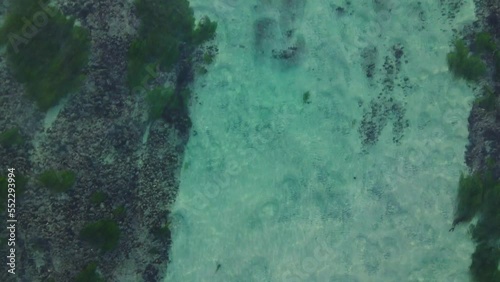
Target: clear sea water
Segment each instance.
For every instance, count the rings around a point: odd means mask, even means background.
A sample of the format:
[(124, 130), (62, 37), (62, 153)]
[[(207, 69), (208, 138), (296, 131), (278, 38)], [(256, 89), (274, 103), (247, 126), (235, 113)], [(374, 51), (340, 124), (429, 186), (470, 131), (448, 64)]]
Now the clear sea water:
[[(166, 281), (467, 281), (470, 255), (475, 249), (464, 228), (448, 233), (452, 221), (454, 200), (459, 174), (465, 170), (464, 153), (467, 142), (467, 119), (474, 96), (472, 91), (465, 83), (453, 79), (446, 65), (446, 53), (450, 51), (454, 31), (475, 20), (473, 1), (466, 1), (454, 18), (450, 20), (447, 1), (407, 1), (385, 0), (376, 1), (304, 0), (191, 0), (197, 16), (207, 15), (218, 22), (217, 42), (219, 54), (206, 75), (197, 79), (194, 89), (199, 101), (191, 106), (192, 132), (186, 151), (178, 197), (172, 209), (170, 221), (173, 235)], [(362, 124), (374, 124), (381, 129), (377, 142), (363, 144)], [(273, 59), (273, 50), (285, 50), (291, 46), (298, 46), (299, 54), (295, 60)], [(367, 77), (366, 67), (372, 65), (372, 78)], [(309, 92), (308, 104), (303, 101), (305, 92)]]

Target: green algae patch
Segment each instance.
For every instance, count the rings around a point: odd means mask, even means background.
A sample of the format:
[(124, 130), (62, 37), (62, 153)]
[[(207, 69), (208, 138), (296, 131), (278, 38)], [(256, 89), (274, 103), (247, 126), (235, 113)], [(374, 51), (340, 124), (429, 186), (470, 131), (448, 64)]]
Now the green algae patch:
[(476, 245), (476, 249), (471, 258), (470, 272), (472, 276), (472, 281), (482, 282), (499, 281), (500, 275), (498, 268), (498, 264), (500, 261), (500, 251), (496, 243), (500, 238), (500, 185), (493, 175), (492, 168), (493, 164), (491, 162), (488, 169), (482, 173), (476, 173), (460, 176), (457, 199), (457, 208), (453, 225), (468, 222), (477, 215), (478, 219), (477, 224), (471, 224), (469, 230)]
[(169, 88), (163, 88), (159, 87), (147, 92), (146, 97), (149, 108), (149, 116), (150, 120), (155, 120), (160, 118), (168, 105), (173, 105), (179, 102), (174, 101), (177, 100), (176, 95), (174, 95), (173, 89)]
[(120, 236), (120, 230), (117, 223), (113, 220), (107, 219), (103, 219), (98, 221), (86, 224), (80, 232), (80, 238), (85, 241), (89, 243), (93, 246), (99, 249), (103, 252), (110, 251), (117, 247)]
[(466, 45), (464, 41), (460, 39), (455, 41), (454, 46), (455, 46), (455, 50), (447, 54), (447, 59), (448, 67), (455, 77), (464, 79), (468, 81), (477, 81), (486, 74), (486, 65), (481, 59), (481, 58), (475, 55), (471, 55), (469, 49)]
[(82, 83), (84, 78), (82, 71), (87, 64), (90, 46), (89, 33), (84, 29), (75, 25), (75, 19), (65, 17), (58, 9), (47, 6), (43, 1), (27, 0), (17, 0), (11, 2), (4, 24), (0, 29), (0, 46), (6, 46), (6, 53), (7, 63), (14, 77), (25, 86), (26, 96), (35, 102), (41, 110), (45, 111), (55, 105), (66, 95), (70, 92), (78, 90)]
[(150, 69), (158, 68), (163, 71), (171, 70), (180, 60), (182, 51), (190, 56), (196, 47), (213, 38), (214, 38), (217, 26), (215, 22), (211, 21), (208, 17), (203, 17), (196, 25), (193, 11), (187, 0), (136, 0), (135, 5), (136, 13), (141, 22), (136, 38), (133, 40), (128, 53), (128, 84), (132, 88), (147, 84), (148, 80), (153, 78)]
[(19, 128), (15, 127), (4, 131), (0, 133), (0, 145), (4, 147), (10, 147), (23, 144), (25, 140), (21, 134)]
[(104, 282), (105, 280), (96, 272), (97, 268), (97, 264), (95, 262), (91, 262), (76, 276), (75, 281), (78, 282)]
[(68, 191), (74, 184), (76, 179), (76, 175), (74, 172), (67, 170), (63, 170), (59, 171), (55, 170), (47, 170), (39, 175), (38, 178), (39, 183), (46, 187), (46, 188), (55, 193), (62, 193)]

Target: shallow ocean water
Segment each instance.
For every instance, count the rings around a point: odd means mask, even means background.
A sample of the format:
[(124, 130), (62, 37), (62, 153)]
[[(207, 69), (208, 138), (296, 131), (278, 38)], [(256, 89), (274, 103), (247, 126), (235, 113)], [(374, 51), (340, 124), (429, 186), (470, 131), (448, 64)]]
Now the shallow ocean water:
[[(473, 3), (468, 0), (452, 20), (442, 14), (450, 8), (433, 1), (407, 2), (403, 1), (307, 1), (297, 0), (218, 0), (208, 4), (202, 1), (190, 1), (197, 15), (207, 15), (218, 22), (217, 42), (219, 54), (206, 76), (198, 79), (194, 90), (199, 101), (191, 107), (192, 133), (186, 150), (179, 191), (170, 219), (173, 236), (166, 281), (465, 281), (473, 247), (464, 228), (449, 233), (458, 177), (465, 168), (463, 155), (467, 141), (467, 118), (473, 98), (472, 90), (464, 83), (455, 81), (448, 71), (445, 60), (453, 35), (452, 30), (474, 20)], [(287, 51), (298, 51), (290, 60), (274, 58)]]

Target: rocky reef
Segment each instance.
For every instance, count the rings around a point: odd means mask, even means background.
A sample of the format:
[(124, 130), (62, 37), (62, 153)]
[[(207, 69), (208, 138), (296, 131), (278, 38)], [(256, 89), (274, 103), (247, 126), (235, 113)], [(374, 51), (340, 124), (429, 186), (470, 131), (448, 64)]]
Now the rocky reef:
[[(15, 276), (3, 271), (0, 275), (0, 281), (105, 281), (161, 281), (167, 267), (170, 238), (168, 214), (177, 192), (184, 149), (189, 137), (190, 125), (188, 107), (197, 94), (190, 91), (190, 85), (198, 74), (195, 69), (206, 69), (207, 57), (212, 61), (217, 51), (212, 41), (217, 24), (205, 18), (197, 24), (187, 0), (158, 1), (154, 0), (127, 1), (123, 0), (98, 1), (94, 0), (63, 1), (23, 0), (0, 4), (0, 24), (4, 24), (0, 31), (0, 81), (1, 112), (0, 117), (0, 182), (2, 190), (2, 217), (17, 218), (15, 237)], [(140, 52), (163, 52), (146, 45), (132, 47), (137, 38), (144, 38), (144, 17), (151, 17), (151, 11), (172, 13), (172, 7), (178, 7), (170, 21), (184, 22), (182, 34), (173, 30), (170, 38), (151, 38), (173, 46), (176, 55), (168, 57), (168, 67), (156, 58)], [(182, 103), (166, 100), (163, 109), (156, 108), (156, 118), (151, 118), (147, 92), (160, 87), (174, 89), (173, 94), (183, 98)], [(49, 59), (38, 64), (25, 62), (13, 46), (28, 51), (33, 57), (42, 56)], [(15, 213), (7, 209), (7, 186), (12, 178), (15, 184)], [(38, 85), (32, 86), (33, 74), (25, 69), (39, 68), (38, 76), (48, 74)], [(59, 35), (54, 45), (39, 49), (29, 43), (45, 41)], [(130, 81), (130, 74), (151, 74), (147, 78), (139, 80), (141, 88)], [(47, 88), (45, 93), (40, 93), (39, 85), (55, 86), (59, 95), (47, 98), (53, 89)], [(21, 6), (25, 21), (12, 12)], [(2, 239), (2, 252), (8, 253), (7, 241)], [(36, 32), (27, 36), (23, 31), (34, 28)], [(8, 238), (8, 230), (2, 229), (1, 238)], [(177, 23), (167, 21), (163, 24), (173, 26)], [(84, 57), (80, 49), (87, 46)], [(1, 262), (6, 265), (7, 259), (4, 255)], [(9, 168), (15, 168), (14, 173), (9, 175)], [(61, 76), (70, 78), (68, 84)], [(59, 51), (46, 54), (54, 48)], [(65, 51), (63, 59), (57, 56)], [(130, 70), (132, 59), (135, 69)]]

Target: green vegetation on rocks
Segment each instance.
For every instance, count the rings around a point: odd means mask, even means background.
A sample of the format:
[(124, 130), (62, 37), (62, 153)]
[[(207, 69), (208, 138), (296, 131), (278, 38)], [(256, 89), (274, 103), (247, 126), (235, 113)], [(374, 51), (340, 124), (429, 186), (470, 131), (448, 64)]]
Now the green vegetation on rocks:
[(63, 170), (59, 171), (51, 169), (46, 171), (42, 173), (38, 176), (38, 181), (44, 186), (53, 192), (60, 193), (65, 192), (75, 184), (76, 175), (74, 172), (67, 170)]
[(458, 202), (455, 218), (461, 221), (470, 221), (476, 214), (480, 207), (482, 203), (483, 197), (484, 187), (479, 175), (475, 174), (471, 175), (463, 175), (463, 173), (460, 177), (459, 184), (457, 200)]
[(156, 239), (164, 242), (168, 242), (169, 241), (171, 237), (171, 233), (169, 224), (167, 223), (160, 227), (156, 227), (151, 230), (151, 232), (155, 238)]
[(105, 201), (107, 198), (108, 197), (107, 194), (101, 191), (95, 191), (97, 192), (93, 192), (90, 197), (90, 200), (93, 204), (98, 205)]
[(168, 88), (158, 87), (146, 93), (146, 97), (149, 108), (149, 116), (150, 120), (155, 120), (161, 118), (165, 111), (170, 112), (180, 112), (184, 110), (187, 106), (187, 102), (190, 96), (190, 91), (186, 88), (177, 95), (172, 88)]
[(78, 274), (75, 280), (77, 282), (104, 282), (105, 280), (96, 272), (97, 268), (97, 264), (95, 262), (91, 262)]
[(485, 63), (481, 59), (481, 58), (475, 55), (471, 55), (469, 48), (465, 44), (464, 40), (460, 39), (456, 40), (454, 44), (455, 50), (447, 54), (447, 59), (448, 67), (455, 77), (462, 78), (468, 81), (478, 81), (481, 77), (485, 75), (486, 71), (486, 67)]
[(487, 111), (490, 112), (494, 111), (496, 108), (496, 98), (497, 98), (494, 91), (490, 88), (489, 87), (485, 87), (483, 91), (483, 95), (479, 97), (475, 100), (475, 102), (478, 106)]
[(179, 60), (182, 52), (192, 53), (197, 46), (213, 38), (217, 27), (216, 23), (211, 21), (208, 17), (203, 17), (197, 25), (195, 22), (194, 13), (187, 0), (135, 0), (136, 13), (141, 22), (137, 36), (133, 41), (129, 50), (128, 57), (128, 78), (129, 86), (133, 88), (139, 86), (147, 84), (148, 80), (153, 78), (150, 70), (158, 68), (164, 71), (170, 70)]
[(161, 118), (162, 115), (166, 107), (172, 103), (175, 103), (176, 95), (174, 95), (174, 90), (170, 88), (163, 88), (159, 87), (147, 92), (146, 96), (149, 109), (149, 116), (150, 120), (155, 120)]
[(0, 145), (4, 147), (9, 147), (17, 145), (23, 144), (25, 140), (24, 139), (20, 132), (19, 128), (15, 127), (4, 131), (0, 133)]
[(93, 246), (100, 249), (103, 252), (109, 251), (115, 249), (118, 243), (120, 236), (120, 230), (117, 223), (113, 220), (107, 219), (103, 219), (98, 221), (91, 223), (86, 224), (83, 228), (80, 233), (80, 238), (85, 241), (89, 243)]
[(489, 53), (495, 52), (497, 48), (494, 40), (490, 33), (486, 32), (480, 32), (476, 34), (475, 41), (475, 47), (477, 51), (477, 52), (482, 53), (491, 52)]
[(16, 0), (10, 2), (10, 7), (5, 17), (4, 23), (0, 30), (0, 46), (6, 45), (6, 54), (8, 66), (16, 79), (24, 84), (27, 97), (35, 101), (41, 110), (47, 110), (58, 103), (60, 99), (69, 93), (78, 89), (84, 78), (81, 70), (87, 65), (90, 44), (89, 33), (82, 28), (75, 25), (75, 19), (65, 17), (60, 11), (37, 0)]
[(500, 250), (496, 242), (500, 242), (500, 184), (494, 179), (492, 170), (493, 164), (490, 162), (486, 171), (482, 173), (474, 173), (470, 175), (461, 175), (459, 183), (457, 199), (458, 203), (453, 225), (469, 221), (476, 216), (478, 216), (478, 220), (476, 224), (471, 226), (470, 230), (473, 238), (476, 244), (476, 249), (472, 256), (472, 262), (470, 266), (470, 272), (474, 281), (481, 282), (500, 281), (500, 273), (498, 269), (498, 264), (500, 260)]
[(121, 205), (117, 207), (112, 211), (114, 217), (116, 218), (120, 218), (124, 216), (126, 212), (126, 209), (124, 205)]

